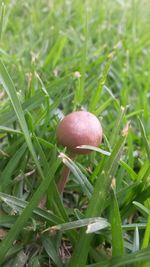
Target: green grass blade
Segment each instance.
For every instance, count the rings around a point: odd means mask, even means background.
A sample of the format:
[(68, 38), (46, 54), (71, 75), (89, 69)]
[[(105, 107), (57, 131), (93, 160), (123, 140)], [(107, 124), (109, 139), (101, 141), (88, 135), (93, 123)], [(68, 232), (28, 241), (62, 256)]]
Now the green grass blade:
[(41, 176), (44, 178), (42, 172), (41, 168), (38, 161), (34, 148), (32, 144), (31, 139), (25, 119), (23, 111), (18, 97), (13, 83), (4, 65), (0, 59), (0, 81), (4, 88), (10, 99), (14, 109), (22, 130), (30, 152), (34, 160), (38, 170)]
[(124, 252), (123, 234), (122, 232), (121, 221), (120, 215), (119, 208), (117, 200), (116, 195), (113, 189), (111, 190), (110, 207), (110, 221), (111, 225), (112, 241), (112, 256), (123, 256)]
[(84, 39), (83, 44), (81, 50), (81, 59), (79, 69), (79, 77), (77, 77), (78, 81), (73, 102), (74, 104), (74, 109), (75, 109), (82, 105), (83, 99), (84, 101), (84, 96), (85, 92), (84, 91), (86, 74), (86, 70), (87, 54), (87, 33), (88, 35), (87, 26), (87, 12), (86, 5), (85, 3), (84, 14), (85, 16), (82, 22), (84, 26), (83, 27), (83, 33)]
[(149, 186), (144, 190), (142, 191), (141, 189), (136, 192), (136, 196), (134, 195), (132, 199), (131, 197), (130, 203), (128, 203), (123, 207), (122, 212), (122, 217), (124, 218), (128, 216), (134, 212), (135, 208), (134, 206), (130, 204), (133, 201), (141, 202), (140, 203), (145, 201), (149, 198), (150, 194), (150, 186)]
[(134, 223), (132, 224), (128, 224), (122, 225), (122, 229), (132, 231), (133, 229), (134, 231), (137, 226), (139, 229), (145, 229), (146, 227), (146, 223)]
[(39, 187), (34, 194), (30, 202), (27, 206), (23, 211), (22, 213), (18, 218), (6, 237), (1, 244), (0, 251), (0, 263), (2, 263), (4, 259), (7, 252), (11, 246), (13, 241), (16, 239), (23, 227), (26, 223), (29, 218), (31, 217), (33, 210), (37, 205), (43, 195), (44, 194), (53, 178), (58, 166), (58, 161), (56, 161), (51, 168), (51, 172), (41, 183)]
[(97, 108), (94, 113), (97, 117), (98, 116), (106, 109), (107, 109), (113, 100), (113, 98), (109, 98), (109, 99), (105, 101), (102, 105), (99, 105), (101, 106)]
[(2, 215), (0, 218), (0, 226), (5, 227), (11, 228), (14, 223), (15, 222), (17, 217), (16, 217), (12, 215)]
[[(22, 211), (26, 208), (29, 203), (28, 201), (22, 200), (16, 197), (0, 192), (0, 199), (13, 209), (14, 209), (21, 214)], [(45, 220), (52, 223), (53, 224), (60, 223), (64, 221), (62, 220), (61, 219), (61, 218), (52, 213), (49, 209), (49, 211), (43, 210), (39, 208), (35, 208), (33, 211), (33, 214), (37, 215), (39, 218), (39, 220)], [(0, 221), (1, 223), (1, 218)]]
[(57, 249), (54, 244), (56, 243), (52, 242), (54, 241), (50, 239), (52, 238), (46, 235), (43, 235), (42, 238), (42, 243), (44, 248), (49, 256), (53, 261), (56, 265), (58, 267), (62, 267), (63, 265), (59, 256), (58, 257), (58, 253)]
[(109, 261), (102, 261), (104, 262), (88, 265), (85, 267), (118, 267), (126, 265), (124, 264), (128, 264), (139, 263), (141, 260), (144, 264), (145, 261), (150, 260), (150, 248), (146, 248), (148, 249), (143, 249), (137, 252), (136, 252), (129, 254), (126, 255), (122, 257), (116, 257)]
[(106, 219), (99, 217), (94, 217), (96, 218), (91, 218), (81, 219), (79, 220), (66, 223), (57, 225), (55, 225), (45, 230), (44, 233), (45, 231), (54, 230), (67, 231), (67, 230), (79, 228), (86, 226), (89, 228), (89, 226), (92, 226), (92, 224), (97, 224), (97, 227), (100, 229), (98, 230), (103, 229), (109, 226), (109, 224)]
[(103, 71), (102, 76), (99, 82), (99, 85), (96, 91), (91, 99), (89, 109), (89, 111), (94, 112), (95, 112), (97, 105), (100, 99), (101, 93), (104, 85), (106, 81), (107, 76), (112, 62), (112, 57), (111, 55), (108, 59), (108, 61), (105, 66)]
[(13, 173), (18, 165), (18, 164), (23, 156), (25, 152), (27, 147), (26, 144), (23, 144), (19, 149), (12, 157), (9, 161), (5, 168), (1, 174), (1, 180), (0, 187), (0, 191), (5, 191), (6, 187), (9, 185), (11, 178), (13, 174)]
[(18, 130), (13, 129), (8, 127), (2, 126), (0, 124), (0, 132), (3, 131), (1, 132), (6, 132), (7, 133), (8, 132), (16, 134), (22, 134), (22, 132)]
[(53, 67), (54, 68), (57, 63), (57, 62), (59, 59), (63, 49), (65, 45), (67, 40), (66, 37), (60, 37), (62, 38), (58, 38), (58, 39), (53, 47), (50, 51), (48, 55), (45, 60), (43, 68), (44, 66), (44, 68), (51, 64)]
[(135, 227), (134, 233), (133, 246), (132, 252), (133, 250), (133, 252), (138, 251), (139, 251), (140, 247), (139, 242), (140, 244), (139, 231), (138, 227)]
[(146, 161), (145, 161), (138, 173), (138, 180), (142, 180), (146, 181), (149, 175), (150, 171), (150, 165), (148, 160)]
[(126, 115), (126, 118), (129, 119), (134, 116), (136, 116), (144, 112), (144, 109), (139, 109), (141, 110), (137, 110), (130, 113)]
[(81, 186), (83, 191), (88, 198), (90, 199), (93, 192), (93, 187), (92, 185), (87, 178), (81, 171), (78, 167), (74, 162), (73, 160), (72, 160), (64, 154), (62, 152), (60, 156), (64, 164), (69, 168), (76, 178), (78, 182)]
[[(126, 134), (123, 133), (117, 142), (112, 152), (110, 157), (108, 157), (106, 162), (105, 163), (103, 170), (96, 182), (94, 191), (87, 210), (86, 217), (94, 217), (101, 214), (102, 210), (103, 210), (106, 197), (108, 190), (109, 190), (112, 178), (114, 176), (118, 162), (118, 158), (123, 147), (124, 143), (126, 139)], [(74, 252), (72, 256), (68, 266), (71, 267), (82, 267), (86, 264), (87, 256), (89, 251), (90, 243), (92, 239), (92, 235), (85, 235), (85, 234), (84, 230), (82, 230)], [(78, 256), (81, 252), (82, 257), (79, 258)]]
[[(43, 91), (37, 91), (35, 95), (28, 99), (22, 104), (22, 108), (25, 114), (26, 110), (31, 111), (41, 106), (41, 103), (43, 103), (45, 98), (45, 94), (43, 94)], [(47, 91), (49, 95), (50, 99), (51, 98), (51, 94), (55, 89), (55, 93), (57, 93), (59, 87), (59, 91), (64, 90), (64, 89), (70, 81), (68, 76), (65, 77), (61, 78), (58, 80), (51, 82), (50, 86), (47, 87)], [(9, 125), (15, 121), (16, 120), (16, 116), (14, 111), (11, 108), (9, 111), (5, 111), (0, 114), (0, 124), (5, 125)], [(52, 103), (50, 107), (50, 112), (53, 108), (53, 105)]]
[(142, 244), (142, 248), (147, 248), (149, 246), (150, 240), (150, 209), (149, 211), (150, 207), (150, 199), (148, 199), (145, 203), (146, 206), (147, 204), (147, 207), (144, 206), (148, 212), (147, 224), (146, 227), (143, 240)]
[(112, 132), (110, 139), (110, 145), (113, 146), (115, 144), (116, 140), (116, 135), (117, 137), (120, 129), (121, 123), (123, 120), (126, 110), (127, 109), (123, 107), (122, 106), (118, 117), (116, 121), (115, 126)]
[(149, 246), (150, 238), (150, 213), (148, 217), (148, 218), (145, 232), (143, 241), (142, 246), (142, 248), (147, 248)]
[(127, 163), (122, 160), (120, 160), (120, 164), (126, 171), (130, 176), (133, 181), (136, 181), (138, 178), (138, 176), (135, 172)]
[(150, 148), (147, 138), (144, 126), (141, 120), (139, 118), (139, 122), (141, 133), (145, 147), (145, 149), (147, 153), (148, 160), (150, 161)]
[(147, 217), (147, 215), (150, 215), (150, 210), (140, 203), (136, 201), (133, 201), (133, 203), (136, 207), (144, 216), (145, 217)]
[[(47, 193), (48, 201), (50, 205), (50, 206), (56, 213), (58, 215), (63, 218), (64, 221), (68, 221), (69, 219), (67, 213), (63, 204), (59, 193), (57, 189), (57, 186), (54, 180), (53, 180), (48, 189)], [(37, 151), (40, 156), (40, 162), (44, 169), (45, 176), (46, 175), (48, 175), (49, 171), (49, 164), (42, 148), (39, 142), (39, 138), (36, 136), (34, 136), (34, 139)]]
[(3, 2), (1, 5), (1, 10), (0, 14), (1, 12), (0, 17), (0, 42), (2, 38), (3, 26), (4, 20), (5, 10), (5, 6)]
[(92, 146), (88, 145), (80, 145), (82, 146), (77, 146), (77, 148), (82, 149), (87, 149), (98, 152), (104, 155), (110, 156), (112, 154), (109, 152), (104, 150), (97, 147)]

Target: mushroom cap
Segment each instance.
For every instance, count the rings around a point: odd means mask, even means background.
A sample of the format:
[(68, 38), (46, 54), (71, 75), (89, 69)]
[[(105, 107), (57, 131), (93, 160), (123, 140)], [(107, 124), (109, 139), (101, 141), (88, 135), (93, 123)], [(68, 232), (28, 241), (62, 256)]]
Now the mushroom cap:
[(102, 140), (102, 129), (101, 125), (99, 121), (95, 115), (89, 112), (83, 111), (76, 111), (78, 112), (73, 112), (64, 117), (59, 124), (57, 130), (57, 138), (59, 143), (68, 148), (68, 149), (71, 153), (82, 154), (87, 154), (91, 152), (91, 150), (81, 149), (77, 148), (77, 146), (84, 145), (89, 145), (97, 147), (99, 146)]

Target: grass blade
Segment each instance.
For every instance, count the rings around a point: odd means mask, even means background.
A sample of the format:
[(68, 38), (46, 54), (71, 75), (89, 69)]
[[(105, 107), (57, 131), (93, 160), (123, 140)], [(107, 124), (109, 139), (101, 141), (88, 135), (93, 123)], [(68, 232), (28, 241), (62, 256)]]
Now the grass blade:
[(92, 146), (88, 145), (80, 145), (82, 146), (77, 146), (77, 148), (82, 149), (87, 149), (98, 152), (104, 155), (110, 156), (111, 153), (102, 149)]
[[(0, 199), (13, 209), (14, 209), (21, 214), (22, 210), (26, 208), (29, 203), (29, 202), (22, 200), (16, 197), (5, 194), (1, 192), (0, 193)], [(52, 223), (53, 224), (59, 223), (63, 222), (60, 218), (51, 212), (49, 211), (43, 210), (39, 208), (35, 208), (33, 211), (33, 214), (37, 215), (43, 220), (47, 220), (47, 221)], [(9, 219), (12, 220), (12, 219), (13, 218)], [(1, 223), (1, 219), (0, 221)]]
[(39, 201), (48, 187), (53, 178), (54, 175), (58, 167), (58, 161), (56, 161), (51, 168), (51, 172), (41, 183), (39, 187), (34, 194), (30, 202), (23, 211), (21, 215), (18, 218), (6, 237), (2, 242), (1, 244), (0, 251), (0, 263), (2, 263), (4, 259), (7, 252), (11, 246), (13, 241), (16, 239), (23, 227), (26, 223), (29, 218), (31, 217), (33, 210), (37, 205)]
[(4, 3), (1, 4), (1, 8), (0, 21), (0, 42), (2, 38), (3, 27), (4, 21), (5, 7)]
[(65, 165), (68, 167), (75, 176), (78, 182), (81, 186), (83, 190), (83, 191), (88, 198), (92, 198), (91, 197), (93, 191), (93, 187), (92, 185), (87, 178), (81, 171), (78, 167), (70, 158), (65, 155), (66, 154), (61, 153), (60, 157)]
[[(49, 228), (44, 231), (45, 233), (45, 231), (54, 230), (66, 231), (67, 230), (79, 228), (86, 226), (88, 227), (87, 229), (87, 231), (90, 225), (92, 226), (92, 224), (97, 223), (99, 226), (99, 230), (109, 226), (109, 224), (106, 219), (99, 217), (95, 217), (97, 218), (90, 218), (82, 219), (75, 221), (74, 221), (67, 223), (56, 225)], [(88, 230), (87, 234), (89, 232)]]
[(126, 264), (132, 264), (140, 261), (144, 262), (148, 260), (150, 260), (150, 248), (146, 248), (148, 249), (143, 249), (137, 252), (131, 253), (133, 254), (128, 254), (122, 257), (116, 257), (109, 261), (103, 261), (103, 262), (90, 265), (85, 266), (88, 267), (118, 267), (122, 266)]
[(9, 215), (4, 215), (0, 217), (0, 226), (8, 227), (8, 228), (12, 227), (12, 226), (16, 220), (17, 217), (16, 217), (12, 215), (13, 216)]
[(23, 156), (23, 155), (25, 152), (27, 147), (26, 144), (23, 144), (19, 149), (13, 156), (9, 161), (5, 168), (1, 174), (1, 178), (0, 191), (5, 191), (6, 187), (9, 185), (11, 177), (13, 174), (13, 173), (18, 165), (18, 164)]
[[(47, 195), (49, 204), (51, 209), (58, 215), (64, 219), (64, 221), (69, 221), (67, 213), (63, 204), (59, 193), (57, 189), (57, 186), (54, 180), (53, 180), (49, 188), (48, 187)], [(40, 162), (44, 169), (44, 172), (46, 176), (48, 175), (49, 171), (49, 164), (41, 146), (39, 142), (39, 138), (35, 136), (34, 135), (34, 139), (37, 151), (40, 156)]]
[(113, 98), (109, 98), (109, 99), (105, 101), (102, 105), (99, 105), (101, 106), (97, 108), (94, 113), (97, 117), (98, 116), (107, 108), (108, 108), (108, 107), (113, 100)]
[(3, 63), (2, 64), (2, 60), (0, 60), (0, 81), (4, 88), (10, 99), (17, 116), (19, 122), (24, 135), (24, 137), (28, 146), (30, 152), (34, 160), (38, 170), (41, 176), (44, 178), (42, 172), (41, 168), (38, 161), (34, 148), (32, 144), (31, 138), (28, 130), (27, 123), (26, 123), (23, 111), (18, 97), (13, 83)]
[(91, 99), (90, 104), (89, 110), (92, 112), (94, 112), (95, 111), (100, 98), (101, 93), (104, 85), (106, 81), (107, 76), (112, 62), (112, 58), (113, 54), (112, 54), (110, 55), (109, 56), (108, 61), (105, 66), (103, 71), (102, 76), (99, 82), (99, 85), (96, 91)]
[(126, 171), (130, 176), (134, 182), (135, 181), (136, 181), (138, 177), (138, 176), (135, 172), (127, 163), (122, 160), (120, 160), (120, 164)]
[(150, 210), (140, 203), (136, 201), (133, 201), (133, 203), (136, 207), (144, 216), (145, 217), (147, 217), (147, 215), (150, 215)]
[(122, 256), (124, 253), (124, 248), (123, 237), (121, 224), (121, 220), (120, 215), (119, 208), (117, 200), (116, 195), (113, 189), (111, 191), (111, 196), (110, 213), (110, 221), (111, 225), (112, 241), (112, 253), (113, 257), (116, 256)]
[(123, 120), (126, 110), (126, 108), (122, 107), (121, 106), (121, 111), (116, 121), (116, 127), (114, 127), (112, 134), (110, 138), (110, 143), (112, 147), (114, 145), (116, 140), (116, 135), (117, 137), (120, 129), (122, 119)]
[(148, 247), (149, 246), (150, 236), (150, 213), (148, 217), (148, 218), (145, 232), (143, 241), (142, 246), (143, 249)]
[(44, 248), (49, 256), (53, 261), (56, 265), (57, 267), (61, 267), (63, 266), (60, 258), (58, 255), (58, 253), (57, 249), (54, 245), (54, 242), (50, 239), (51, 238), (45, 235), (43, 235), (42, 238), (42, 243)]
[(140, 246), (139, 243), (140, 243), (139, 240), (139, 231), (137, 226), (134, 231), (134, 235), (133, 246), (133, 252), (138, 251), (139, 251)]
[[(59, 59), (63, 49), (66, 43), (67, 39), (66, 37), (60, 37), (62, 38), (58, 38), (58, 39), (53, 47), (50, 51), (48, 55), (45, 60), (43, 68), (47, 67), (50, 63), (51, 65), (52, 63), (53, 69), (57, 63), (57, 62)], [(56, 52), (57, 50), (57, 54)]]
[(76, 109), (80, 106), (81, 106), (84, 99), (84, 94), (85, 94), (84, 90), (85, 80), (86, 69), (87, 55), (87, 33), (88, 35), (87, 28), (87, 13), (86, 4), (85, 7), (84, 11), (85, 17), (82, 22), (84, 26), (83, 27), (83, 33), (84, 39), (83, 44), (81, 50), (81, 60), (79, 68), (79, 74), (77, 87), (75, 93), (73, 103), (74, 101), (74, 109)]
[(0, 133), (1, 131), (4, 132), (8, 132), (16, 134), (22, 134), (22, 132), (18, 130), (13, 129), (8, 127), (2, 126), (0, 124)]
[(147, 153), (148, 160), (150, 161), (150, 148), (147, 138), (144, 126), (141, 120), (139, 118), (139, 122), (142, 138), (143, 136), (144, 146), (145, 144), (145, 149)]
[[(125, 141), (126, 140), (127, 132), (125, 134), (124, 130), (121, 136), (115, 146), (112, 152), (110, 157), (105, 161), (105, 164), (102, 172), (97, 180), (94, 191), (87, 210), (86, 217), (94, 217), (101, 214), (102, 210), (103, 210), (106, 197), (108, 190), (109, 190), (112, 178), (115, 173), (118, 162), (118, 158), (119, 156)], [(86, 261), (90, 245), (90, 243), (92, 239), (92, 235), (85, 235), (85, 233), (83, 229), (80, 234), (79, 240), (77, 243), (77, 245), (69, 263), (68, 267), (83, 267), (86, 263)], [(82, 257), (79, 258), (78, 256), (81, 252)]]

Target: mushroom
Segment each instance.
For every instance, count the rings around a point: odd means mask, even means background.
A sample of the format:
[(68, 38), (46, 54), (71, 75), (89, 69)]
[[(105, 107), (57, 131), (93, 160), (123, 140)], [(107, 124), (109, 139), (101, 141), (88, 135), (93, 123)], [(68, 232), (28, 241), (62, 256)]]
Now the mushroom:
[[(85, 111), (77, 111), (69, 114), (62, 119), (58, 126), (57, 131), (57, 138), (59, 143), (68, 149), (70, 157), (70, 158), (74, 159), (75, 155), (78, 154), (88, 154), (92, 151), (91, 150), (79, 148), (77, 147), (83, 145), (88, 145), (97, 147), (101, 144), (102, 138), (102, 129), (101, 125), (99, 121), (95, 115), (89, 112)], [(68, 177), (70, 172), (68, 168), (69, 167), (64, 166), (63, 171), (58, 184), (58, 190), (62, 193)]]

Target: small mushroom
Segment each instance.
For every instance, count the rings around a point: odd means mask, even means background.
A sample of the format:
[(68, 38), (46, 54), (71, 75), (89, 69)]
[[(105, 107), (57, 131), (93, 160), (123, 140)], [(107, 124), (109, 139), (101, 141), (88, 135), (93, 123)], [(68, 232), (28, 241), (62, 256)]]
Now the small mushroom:
[[(59, 143), (67, 148), (69, 152), (70, 158), (74, 158), (76, 154), (86, 154), (91, 153), (91, 150), (78, 148), (78, 146), (84, 145), (88, 145), (97, 147), (101, 144), (102, 138), (102, 129), (101, 125), (99, 121), (95, 115), (89, 112), (83, 111), (76, 111), (78, 112), (73, 112), (64, 117), (60, 123), (57, 129), (57, 138)], [(63, 192), (65, 184), (66, 184), (67, 178), (69, 175), (69, 169), (65, 166), (64, 168), (58, 184), (58, 188), (59, 192)]]

